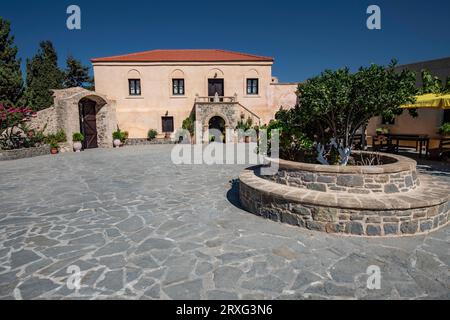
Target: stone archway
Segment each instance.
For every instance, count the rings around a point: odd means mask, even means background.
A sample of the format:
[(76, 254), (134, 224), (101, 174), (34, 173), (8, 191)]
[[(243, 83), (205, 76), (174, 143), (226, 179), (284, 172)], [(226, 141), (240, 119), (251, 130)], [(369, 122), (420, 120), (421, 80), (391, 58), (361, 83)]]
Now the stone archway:
[[(80, 132), (84, 134), (88, 141), (85, 141), (85, 148), (96, 148), (94, 147), (107, 148), (112, 147), (112, 132), (117, 129), (117, 124), (115, 108), (115, 102), (98, 93), (81, 88), (71, 88), (67, 89), (54, 91), (54, 101), (55, 111), (58, 127), (64, 130), (70, 141), (74, 132)], [(90, 124), (89, 128), (85, 127)]]
[(97, 148), (99, 145), (99, 136), (101, 140), (105, 138), (106, 132), (105, 132), (107, 125), (105, 117), (97, 117), (101, 110), (107, 103), (104, 99), (98, 96), (92, 95), (94, 96), (87, 96), (81, 99), (78, 104), (79, 108), (80, 132), (84, 135), (85, 139), (82, 146), (86, 149)]
[(218, 116), (212, 116), (208, 122), (209, 141), (212, 142), (212, 141), (217, 142), (226, 142), (226, 128), (225, 121), (222, 117)]

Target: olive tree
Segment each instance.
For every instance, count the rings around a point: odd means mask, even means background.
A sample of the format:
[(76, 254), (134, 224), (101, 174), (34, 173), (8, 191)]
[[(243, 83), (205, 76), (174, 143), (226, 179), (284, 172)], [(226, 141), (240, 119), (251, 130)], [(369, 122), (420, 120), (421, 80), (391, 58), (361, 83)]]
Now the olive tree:
[(324, 145), (331, 139), (334, 149), (347, 149), (349, 155), (357, 130), (367, 125), (370, 119), (377, 116), (391, 116), (401, 114), (401, 105), (414, 102), (417, 90), (415, 85), (416, 79), (414, 72), (406, 70), (399, 72), (394, 70), (397, 62), (393, 61), (388, 67), (380, 66), (373, 64), (368, 67), (362, 67), (356, 72), (352, 74), (348, 68), (331, 71), (324, 71), (321, 75), (308, 80), (299, 86), (298, 90), (300, 107), (294, 110), (300, 114), (299, 118), (308, 123), (310, 127), (316, 128), (316, 141)]

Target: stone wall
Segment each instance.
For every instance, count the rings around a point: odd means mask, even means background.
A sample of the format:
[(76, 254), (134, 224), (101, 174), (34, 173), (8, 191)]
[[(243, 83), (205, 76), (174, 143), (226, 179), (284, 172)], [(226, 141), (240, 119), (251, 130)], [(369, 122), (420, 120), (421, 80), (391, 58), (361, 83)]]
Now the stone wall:
[[(375, 192), (365, 193), (337, 190), (333, 190), (326, 185), (327, 192), (309, 187), (279, 183), (276, 179), (272, 180), (259, 175), (259, 167), (242, 172), (240, 178), (239, 194), (242, 207), (255, 214), (269, 219), (318, 231), (363, 236), (395, 236), (427, 233), (448, 224), (450, 213), (450, 185), (436, 177), (428, 176), (415, 176), (416, 186), (405, 192), (392, 193), (388, 192)], [(393, 179), (400, 179), (396, 172), (390, 172), (395, 165), (400, 171), (408, 167), (415, 172), (415, 163), (412, 167), (408, 161), (400, 162), (381, 168), (377, 167), (357, 168), (336, 167), (336, 171), (349, 171), (360, 170), (359, 174), (367, 174), (367, 170), (372, 171), (373, 179), (377, 176), (376, 171), (380, 176), (393, 175)], [(306, 184), (315, 182), (304, 182), (306, 180), (323, 179), (322, 170), (329, 174), (327, 166), (317, 166), (316, 178), (309, 176), (301, 180)], [(348, 177), (345, 172), (335, 172), (337, 185), (339, 177)], [(341, 181), (353, 181), (353, 178)], [(292, 165), (286, 162), (284, 166)]]
[(60, 128), (57, 121), (56, 110), (54, 106), (37, 112), (35, 117), (32, 118), (28, 123), (31, 129), (40, 130), (45, 129), (44, 134), (52, 134), (57, 132)]
[(97, 132), (98, 146), (105, 148), (112, 147), (112, 132), (115, 131), (117, 124), (116, 116), (115, 101), (110, 100), (105, 97), (100, 95), (95, 92), (80, 88), (67, 88), (69, 89), (54, 90), (54, 105), (47, 109), (38, 112), (36, 116), (29, 123), (31, 128), (42, 129), (47, 123), (46, 134), (53, 133), (60, 129), (64, 130), (70, 143), (73, 133), (77, 132), (81, 132), (80, 124), (79, 105), (80, 100), (85, 98), (96, 102), (97, 117)]
[(12, 150), (1, 150), (0, 148), (0, 161), (13, 160), (24, 158), (28, 158), (38, 156), (50, 154), (50, 147), (47, 145), (43, 145), (43, 146), (31, 148), (27, 148)]
[[(323, 192), (352, 193), (359, 194), (382, 193), (390, 194), (394, 193), (409, 192), (421, 184), (417, 177), (416, 167), (416, 163), (411, 159), (396, 155), (383, 155), (385, 165), (373, 166), (328, 166), (295, 162), (283, 160), (279, 160), (279, 169), (275, 175), (271, 176), (261, 176), (265, 179), (289, 186), (308, 189)], [(354, 152), (355, 155), (360, 154), (367, 154), (367, 152)]]
[(267, 179), (278, 183), (296, 187), (305, 188), (322, 192), (332, 191), (346, 193), (368, 194), (371, 193), (390, 193), (407, 192), (419, 185), (420, 181), (418, 180), (416, 171), (409, 170), (396, 173), (376, 174), (351, 174), (329, 173), (317, 173), (305, 171), (285, 170), (279, 170), (275, 176), (263, 176)]

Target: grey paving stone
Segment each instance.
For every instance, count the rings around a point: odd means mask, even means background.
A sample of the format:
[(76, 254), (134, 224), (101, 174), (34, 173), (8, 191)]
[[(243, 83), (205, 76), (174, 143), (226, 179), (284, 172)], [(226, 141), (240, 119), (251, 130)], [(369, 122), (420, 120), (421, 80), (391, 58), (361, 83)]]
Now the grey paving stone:
[(28, 250), (21, 250), (17, 252), (13, 252), (11, 255), (11, 268), (14, 269), (21, 266), (28, 264), (39, 259), (42, 258), (32, 251)]
[(133, 232), (139, 230), (143, 227), (143, 223), (142, 219), (137, 216), (133, 216), (123, 221), (116, 225), (116, 226), (120, 231), (125, 232)]
[(152, 250), (165, 250), (174, 247), (174, 242), (166, 239), (155, 238), (151, 238), (146, 240), (138, 247), (138, 248), (136, 252), (137, 254), (145, 252)]
[(163, 291), (171, 298), (177, 300), (185, 299), (188, 300), (197, 300), (201, 298), (201, 292), (203, 285), (202, 280), (198, 279), (182, 283), (169, 286), (163, 288)]
[(19, 291), (20, 289), (20, 294), (23, 299), (33, 299), (37, 298), (43, 294), (55, 289), (59, 286), (48, 279), (30, 278), (18, 286)]
[(234, 288), (236, 285), (238, 280), (239, 280), (243, 273), (243, 271), (238, 268), (229, 266), (223, 266), (225, 267), (220, 267), (213, 272), (213, 278), (215, 285), (216, 288)]
[[(358, 238), (327, 234), (269, 221), (240, 210), (237, 189), (231, 183), (247, 165), (220, 166), (175, 166), (170, 161), (171, 146), (123, 147), (118, 150), (87, 150), (79, 154), (71, 153), (5, 162), (0, 167), (2, 182), (0, 186), (0, 299), (14, 299), (14, 289), (18, 288), (24, 299), (158, 299), (162, 298), (177, 299), (336, 299), (449, 299), (450, 226), (424, 236), (388, 238)], [(68, 276), (66, 267), (78, 263), (82, 270), (82, 288), (78, 297), (63, 285)], [(369, 290), (365, 287), (366, 271), (369, 265), (379, 265), (382, 275), (382, 290)], [(400, 233), (401, 222), (385, 226), (384, 234)], [(429, 171), (440, 176), (450, 184), (450, 175), (442, 171)], [(142, 279), (149, 279), (140, 291), (132, 287)], [(360, 183), (349, 178), (344, 184), (355, 185)], [(420, 222), (417, 227), (425, 230), (430, 226)], [(312, 214), (305, 207), (298, 214)], [(403, 226), (402, 231), (408, 232), (411, 226)], [(357, 225), (352, 230), (357, 233), (361, 228)], [(12, 189), (16, 190), (13, 197), (9, 194)]]
[(286, 285), (285, 283), (275, 276), (273, 275), (270, 275), (262, 277), (257, 277), (251, 280), (244, 281), (241, 286), (246, 289), (252, 290), (263, 291), (268, 291), (281, 292)]

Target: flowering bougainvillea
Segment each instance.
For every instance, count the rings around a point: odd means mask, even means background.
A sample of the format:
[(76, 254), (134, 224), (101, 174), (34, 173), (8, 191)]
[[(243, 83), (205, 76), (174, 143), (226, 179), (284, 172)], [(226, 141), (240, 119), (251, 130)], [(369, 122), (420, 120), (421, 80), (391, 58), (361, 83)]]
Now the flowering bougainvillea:
[(16, 149), (33, 146), (38, 143), (37, 138), (40, 135), (34, 130), (29, 129), (26, 122), (36, 115), (30, 108), (24, 107), (10, 107), (0, 104), (0, 149)]

